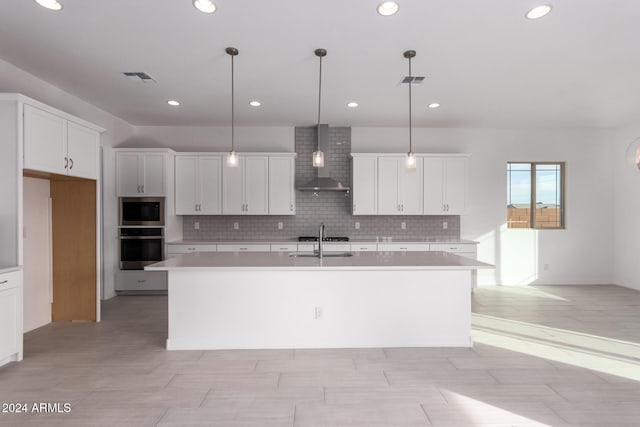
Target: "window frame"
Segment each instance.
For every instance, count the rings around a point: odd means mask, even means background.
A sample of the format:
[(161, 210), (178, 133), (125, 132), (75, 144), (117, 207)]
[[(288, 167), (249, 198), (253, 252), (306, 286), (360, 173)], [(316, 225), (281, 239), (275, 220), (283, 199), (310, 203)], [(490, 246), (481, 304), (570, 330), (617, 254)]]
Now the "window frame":
[[(566, 229), (566, 161), (539, 161), (535, 162), (529, 161), (507, 161), (507, 167), (511, 164), (527, 164), (531, 165), (530, 172), (531, 176), (530, 213), (530, 227), (523, 227), (520, 229), (547, 230), (562, 230)], [(558, 227), (541, 227), (537, 226), (536, 217), (536, 182), (537, 166), (540, 165), (560, 165), (560, 189), (561, 193), (560, 198), (559, 215), (560, 223)], [(517, 229), (521, 227), (510, 227), (507, 220), (507, 229)]]

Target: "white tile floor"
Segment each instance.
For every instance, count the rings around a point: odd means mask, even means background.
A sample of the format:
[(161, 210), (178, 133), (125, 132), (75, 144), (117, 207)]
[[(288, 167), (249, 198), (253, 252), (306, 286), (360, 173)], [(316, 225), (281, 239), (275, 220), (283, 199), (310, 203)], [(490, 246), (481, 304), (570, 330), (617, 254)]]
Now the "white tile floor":
[(163, 348), (166, 331), (166, 297), (118, 297), (103, 304), (104, 321), (99, 324), (52, 324), (25, 335), (25, 361), (0, 368), (0, 402), (49, 402), (72, 403), (71, 413), (0, 414), (0, 424), (52, 426), (134, 425), (283, 426), (508, 426), (545, 425), (640, 426), (640, 292), (613, 286), (541, 286), (521, 288), (494, 287), (478, 289), (473, 295), (474, 348), (413, 348), (310, 350), (190, 351), (167, 352)]

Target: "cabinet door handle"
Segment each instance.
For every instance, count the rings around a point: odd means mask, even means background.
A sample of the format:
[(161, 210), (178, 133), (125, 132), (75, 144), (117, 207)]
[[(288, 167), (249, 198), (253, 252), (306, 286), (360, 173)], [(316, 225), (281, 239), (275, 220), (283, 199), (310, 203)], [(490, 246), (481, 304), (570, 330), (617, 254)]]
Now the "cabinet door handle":
[(74, 165), (73, 159), (71, 158), (69, 158), (70, 165), (69, 167), (70, 171), (73, 167)]
[(353, 210), (355, 213), (356, 209), (356, 205), (354, 202), (353, 206)]
[(5, 281), (0, 282), (0, 286), (2, 284), (8, 283), (8, 280), (3, 280)]
[(404, 212), (404, 206), (405, 205), (401, 204), (401, 211)]
[(68, 158), (66, 157), (64, 158), (65, 162), (64, 168), (67, 169), (68, 167)]
[(137, 280), (138, 283), (142, 283), (146, 282), (146, 280)]
[(140, 193), (141, 192), (140, 187), (140, 185), (138, 185), (137, 188), (137, 192)]
[(144, 189), (144, 185), (142, 185), (141, 188), (141, 192), (144, 193), (145, 192)]
[(290, 211), (293, 211), (293, 204), (291, 204), (290, 207)]

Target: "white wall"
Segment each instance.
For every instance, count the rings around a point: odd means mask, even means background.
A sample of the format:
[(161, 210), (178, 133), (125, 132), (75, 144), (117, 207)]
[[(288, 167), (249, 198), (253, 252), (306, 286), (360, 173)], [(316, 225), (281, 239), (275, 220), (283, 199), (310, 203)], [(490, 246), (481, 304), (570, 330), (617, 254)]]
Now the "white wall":
[(24, 202), (24, 243), (23, 247), (24, 255), (23, 281), (24, 297), (24, 332), (30, 331), (51, 322), (51, 273), (50, 269), (51, 247), (50, 210), (49, 206), (50, 192), (50, 184), (49, 180), (25, 177), (23, 182)]
[[(138, 126), (132, 139), (121, 145), (121, 147), (157, 147), (169, 148), (179, 151), (229, 151), (231, 147), (231, 127), (205, 127), (147, 126)], [(241, 152), (294, 152), (294, 127), (272, 127), (235, 127), (235, 150)]]
[[(638, 273), (638, 268), (640, 249), (640, 172), (633, 162), (633, 147), (637, 147), (636, 139), (640, 138), (640, 123), (617, 130), (612, 142), (613, 160), (613, 191), (615, 203), (614, 230), (614, 278), (616, 284), (640, 290), (640, 277)], [(633, 145), (632, 149), (628, 153), (629, 145)]]
[[(485, 129), (413, 129), (413, 152), (471, 153), (469, 177), (469, 213), (461, 217), (462, 237), (480, 241), (478, 252), (480, 260), (496, 264), (495, 271), (483, 271), (479, 276), (479, 285), (496, 284), (514, 285), (535, 284), (588, 284), (609, 283), (613, 282), (612, 205), (611, 149), (608, 144), (611, 133), (605, 131), (585, 130), (507, 130)], [(506, 228), (506, 204), (507, 186), (506, 165), (508, 161), (566, 161), (566, 230), (515, 230)], [(352, 152), (408, 152), (408, 130), (401, 128), (352, 128)]]
[(0, 92), (20, 93), (71, 114), (96, 124), (108, 130), (101, 135), (101, 143), (104, 153), (104, 167), (102, 184), (103, 188), (103, 210), (104, 236), (102, 252), (104, 257), (103, 286), (103, 294), (106, 299), (114, 296), (114, 277), (118, 254), (116, 237), (117, 210), (115, 186), (115, 158), (113, 152), (110, 148), (124, 143), (133, 136), (135, 129), (132, 125), (87, 102), (60, 89), (52, 84), (40, 79), (5, 61), (0, 58)]

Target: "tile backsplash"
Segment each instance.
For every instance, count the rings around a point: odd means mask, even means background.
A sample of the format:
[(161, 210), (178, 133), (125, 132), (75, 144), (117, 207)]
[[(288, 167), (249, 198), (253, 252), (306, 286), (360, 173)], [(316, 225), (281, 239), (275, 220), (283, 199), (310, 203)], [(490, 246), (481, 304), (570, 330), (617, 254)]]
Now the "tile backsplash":
[[(426, 237), (448, 239), (458, 239), (460, 235), (460, 216), (355, 216), (351, 214), (352, 199), (350, 194), (346, 196), (341, 192), (320, 192), (316, 198), (312, 192), (296, 191), (296, 216), (183, 216), (183, 236), (184, 240), (256, 239), (288, 239), (302, 235), (315, 236), (318, 232), (319, 223), (325, 223), (327, 236), (344, 236), (366, 238), (385, 237), (400, 238), (404, 237), (419, 238)], [(329, 146), (325, 155), (325, 167), (329, 168), (331, 177), (351, 186), (351, 132), (349, 127), (329, 127)], [(314, 177), (315, 171), (311, 164), (312, 153), (316, 146), (316, 127), (296, 127), (295, 132), (295, 148), (298, 155), (296, 162), (296, 183), (305, 183)], [(239, 225), (239, 230), (234, 230), (233, 225), (236, 221)], [(194, 229), (194, 222), (199, 222), (199, 230)], [(443, 229), (443, 221), (447, 221), (447, 230)], [(283, 230), (277, 229), (280, 221), (283, 225)], [(406, 224), (406, 229), (401, 228), (402, 221)], [(359, 229), (355, 229), (355, 222), (359, 223)]]

